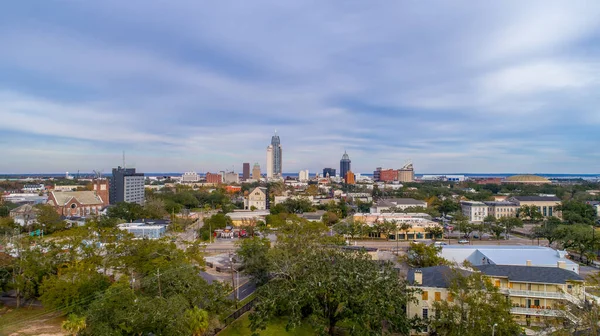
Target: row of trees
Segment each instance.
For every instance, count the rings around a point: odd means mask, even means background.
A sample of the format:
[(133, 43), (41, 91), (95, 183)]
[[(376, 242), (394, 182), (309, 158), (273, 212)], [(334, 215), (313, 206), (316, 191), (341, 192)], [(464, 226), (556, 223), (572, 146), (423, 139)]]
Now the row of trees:
[(63, 327), (74, 334), (87, 335), (146, 335), (151, 333), (157, 335), (201, 335), (206, 331), (218, 327), (220, 314), (229, 310), (232, 304), (227, 298), (229, 287), (218, 282), (210, 284), (197, 275), (204, 262), (201, 247), (193, 243), (185, 250), (178, 249), (175, 244), (165, 240), (137, 240), (118, 229), (96, 226), (97, 222), (92, 222), (86, 226), (68, 229), (53, 235), (52, 239), (26, 237), (20, 239), (14, 238), (6, 256), (0, 262), (0, 291), (15, 290), (18, 307), (28, 300), (39, 299), (50, 312), (61, 311), (69, 316)]

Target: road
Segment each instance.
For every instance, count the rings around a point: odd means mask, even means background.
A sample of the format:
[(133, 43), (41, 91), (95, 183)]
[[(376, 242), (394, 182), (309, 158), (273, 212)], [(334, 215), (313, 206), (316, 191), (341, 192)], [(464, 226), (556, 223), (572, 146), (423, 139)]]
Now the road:
[[(238, 300), (242, 301), (256, 291), (256, 284), (252, 281), (245, 277), (240, 277), (239, 279), (240, 285), (236, 286), (236, 291), (239, 296)], [(210, 284), (216, 281), (231, 283), (231, 274), (224, 273), (223, 275), (216, 275), (205, 272), (200, 272), (200, 276)], [(228, 296), (229, 299), (233, 300), (235, 299), (234, 290)], [(238, 280), (236, 276), (236, 283)]]

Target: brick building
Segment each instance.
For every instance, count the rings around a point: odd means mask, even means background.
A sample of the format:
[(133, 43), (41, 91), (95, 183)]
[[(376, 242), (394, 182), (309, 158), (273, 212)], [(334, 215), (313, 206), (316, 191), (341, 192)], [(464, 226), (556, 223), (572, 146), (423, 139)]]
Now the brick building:
[(216, 174), (208, 172), (206, 174), (206, 181), (207, 183), (220, 184), (223, 182), (223, 178), (221, 174)]

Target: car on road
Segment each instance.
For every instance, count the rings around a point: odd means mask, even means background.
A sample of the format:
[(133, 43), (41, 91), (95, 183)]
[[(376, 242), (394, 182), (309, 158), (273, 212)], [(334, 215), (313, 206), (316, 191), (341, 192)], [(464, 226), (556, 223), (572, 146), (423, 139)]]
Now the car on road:
[(445, 246), (449, 244), (445, 242), (444, 242), (436, 242), (435, 241), (434, 246)]
[(469, 244), (469, 240), (467, 239), (461, 239), (457, 242), (460, 244)]

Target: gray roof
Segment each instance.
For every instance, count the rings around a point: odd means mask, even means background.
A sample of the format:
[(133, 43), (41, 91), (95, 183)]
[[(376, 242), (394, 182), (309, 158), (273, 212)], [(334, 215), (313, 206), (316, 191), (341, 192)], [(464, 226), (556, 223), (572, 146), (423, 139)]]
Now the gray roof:
[(549, 283), (556, 284), (563, 284), (567, 281), (583, 281), (584, 279), (579, 275), (571, 271), (557, 267), (518, 266), (514, 265), (481, 265), (475, 267), (483, 273), (490, 276), (498, 276), (507, 277), (510, 281), (521, 282)]
[(555, 196), (515, 196), (511, 197), (519, 201), (529, 202), (544, 201), (555, 201), (560, 203), (561, 199)]
[(415, 270), (420, 270), (422, 273), (422, 283), (418, 286), (428, 287), (445, 288), (449, 287), (456, 270), (458, 270), (461, 274), (466, 275), (472, 273), (463, 269), (458, 268), (454, 269), (448, 266), (434, 266), (430, 267), (415, 269), (410, 269), (407, 274), (407, 280), (410, 285), (414, 285), (414, 278)]
[(517, 204), (512, 202), (504, 201), (484, 201), (483, 203), (487, 204), (485, 205), (496, 206), (517, 206)]
[(380, 206), (385, 206), (404, 205), (421, 205), (426, 204), (426, 202), (422, 200), (418, 200), (411, 198), (389, 198), (385, 199), (382, 199), (375, 205)]

